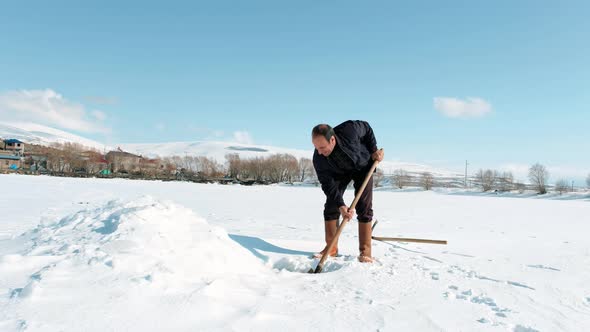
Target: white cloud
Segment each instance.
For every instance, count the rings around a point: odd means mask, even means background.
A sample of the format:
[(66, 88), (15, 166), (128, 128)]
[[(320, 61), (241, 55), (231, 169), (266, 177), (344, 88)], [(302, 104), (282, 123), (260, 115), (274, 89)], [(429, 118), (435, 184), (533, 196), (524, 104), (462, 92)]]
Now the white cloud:
[(0, 117), (9, 121), (19, 121), (30, 122), (68, 129), (86, 133), (108, 133), (111, 131), (102, 123), (107, 116), (101, 111), (96, 111), (88, 112), (83, 105), (66, 99), (56, 92), (50, 89), (44, 90), (31, 90), (9, 91), (0, 93)]
[(253, 144), (254, 142), (251, 136), (248, 132), (244, 131), (235, 131), (233, 135), (236, 142), (244, 144)]
[(475, 97), (469, 97), (464, 100), (450, 97), (434, 97), (434, 108), (445, 116), (453, 118), (480, 117), (492, 112), (492, 108), (491, 104), (483, 99)]

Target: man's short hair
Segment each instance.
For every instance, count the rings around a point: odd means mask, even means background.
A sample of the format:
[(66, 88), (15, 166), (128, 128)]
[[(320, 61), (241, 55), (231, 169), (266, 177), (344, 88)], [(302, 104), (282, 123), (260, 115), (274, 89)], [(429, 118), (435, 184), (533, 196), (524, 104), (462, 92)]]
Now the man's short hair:
[(333, 135), (334, 137), (334, 131), (332, 127), (330, 125), (326, 124), (319, 124), (314, 127), (312, 131), (312, 138), (318, 137), (319, 136), (323, 136), (328, 141), (330, 140)]

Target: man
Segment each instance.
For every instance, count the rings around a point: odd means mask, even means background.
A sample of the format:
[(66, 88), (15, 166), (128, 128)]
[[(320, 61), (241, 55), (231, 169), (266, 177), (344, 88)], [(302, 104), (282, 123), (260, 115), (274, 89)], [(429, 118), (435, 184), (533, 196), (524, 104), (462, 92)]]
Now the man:
[[(349, 183), (354, 180), (355, 195), (356, 195), (375, 160), (382, 161), (384, 156), (383, 150), (378, 150), (372, 127), (367, 122), (349, 120), (333, 128), (326, 124), (319, 124), (312, 129), (312, 142), (315, 148), (313, 159), (313, 164), (322, 188), (326, 196), (326, 202), (324, 206), (325, 234), (326, 246), (319, 256), (325, 253), (329, 244), (335, 236), (340, 215), (350, 220), (358, 210), (359, 253), (359, 262), (372, 262), (371, 247), (371, 232), (373, 212), (372, 207), (372, 196), (373, 182), (371, 177), (356, 206), (356, 211), (350, 208), (344, 203), (343, 195)], [(330, 254), (332, 257), (338, 254), (337, 242)]]

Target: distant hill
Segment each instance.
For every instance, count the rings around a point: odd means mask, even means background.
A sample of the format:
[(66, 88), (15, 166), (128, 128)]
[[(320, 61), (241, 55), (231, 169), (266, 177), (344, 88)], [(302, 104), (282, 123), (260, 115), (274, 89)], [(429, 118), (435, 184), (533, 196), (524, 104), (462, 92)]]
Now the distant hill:
[(0, 122), (0, 138), (7, 139), (14, 138), (26, 143), (48, 146), (52, 143), (76, 143), (102, 151), (105, 149), (110, 150), (111, 148), (103, 144), (80, 136), (57, 129), (42, 125), (33, 123), (14, 123)]
[[(227, 154), (237, 153), (242, 158), (264, 157), (279, 153), (284, 154), (290, 154), (298, 158), (307, 158), (311, 159), (313, 155), (313, 146), (308, 150), (302, 150), (268, 146), (264, 146), (249, 144), (241, 144), (228, 142), (206, 141), (196, 141), (194, 142), (180, 142), (143, 144), (121, 144), (120, 147), (125, 150), (146, 156), (155, 157), (194, 155), (204, 156), (215, 159), (219, 162), (223, 163)], [(386, 160), (380, 164), (379, 168), (383, 170), (386, 174), (391, 174), (397, 169), (403, 169), (408, 172), (413, 173), (431, 172), (434, 176), (441, 177), (462, 177), (462, 175), (451, 171), (436, 168), (426, 165)]]
[[(115, 149), (119, 147), (126, 151), (149, 157), (162, 157), (191, 155), (196, 156), (204, 156), (215, 159), (220, 163), (224, 163), (226, 154), (237, 154), (244, 159), (259, 157), (265, 157), (275, 154), (290, 154), (298, 158), (313, 158), (313, 146), (305, 150), (249, 144), (243, 144), (232, 142), (206, 141), (180, 142), (154, 143), (126, 144), (120, 144), (114, 147), (110, 147), (98, 142), (65, 131), (34, 123), (10, 123), (0, 122), (0, 138), (15, 138), (27, 143), (49, 146), (52, 143), (76, 143), (102, 151)], [(397, 169), (403, 169), (408, 172), (413, 173), (430, 172), (437, 177), (462, 177), (458, 173), (436, 168), (427, 165), (385, 160), (379, 167), (387, 174), (391, 174)], [(386, 155), (386, 157), (394, 157)]]

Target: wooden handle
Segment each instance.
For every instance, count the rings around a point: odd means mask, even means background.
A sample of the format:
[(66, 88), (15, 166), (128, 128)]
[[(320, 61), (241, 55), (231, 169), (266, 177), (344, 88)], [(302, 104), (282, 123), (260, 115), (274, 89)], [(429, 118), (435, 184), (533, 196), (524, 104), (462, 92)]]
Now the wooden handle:
[(435, 240), (425, 239), (405, 238), (384, 237), (377, 237), (373, 236), (372, 239), (380, 241), (384, 241), (403, 242), (411, 242), (422, 243), (439, 244), (446, 245), (448, 241), (444, 240)]

